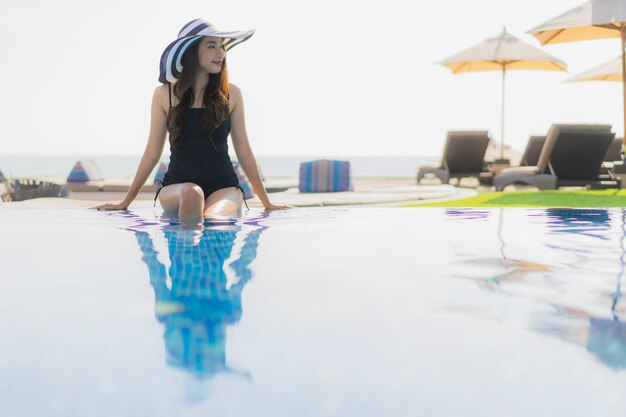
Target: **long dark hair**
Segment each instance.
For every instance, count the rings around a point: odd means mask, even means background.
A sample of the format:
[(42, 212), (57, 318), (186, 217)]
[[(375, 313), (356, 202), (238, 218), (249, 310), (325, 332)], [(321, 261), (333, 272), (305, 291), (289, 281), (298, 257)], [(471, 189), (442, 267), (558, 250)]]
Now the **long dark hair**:
[[(183, 69), (172, 89), (173, 95), (179, 99), (178, 103), (169, 110), (167, 121), (171, 145), (175, 145), (182, 132), (182, 121), (183, 111), (193, 105), (195, 97), (194, 92), (194, 85), (198, 68), (198, 41), (189, 47), (182, 58)], [(213, 131), (227, 119), (230, 111), (228, 97), (229, 91), (228, 74), (226, 62), (226, 58), (224, 58), (220, 72), (216, 74), (210, 74), (208, 84), (204, 90), (202, 103), (206, 111), (203, 111), (203, 129), (206, 134), (207, 138), (211, 138)]]

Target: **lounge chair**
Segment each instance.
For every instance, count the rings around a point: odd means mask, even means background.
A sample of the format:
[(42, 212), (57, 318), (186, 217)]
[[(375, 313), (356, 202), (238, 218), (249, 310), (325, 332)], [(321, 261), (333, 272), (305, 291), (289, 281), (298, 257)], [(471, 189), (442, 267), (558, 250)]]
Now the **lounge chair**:
[(538, 162), (539, 158), (547, 136), (530, 136), (529, 138), (520, 163), (520, 166), (536, 166)]
[(37, 198), (48, 197), (66, 197), (70, 194), (68, 190), (64, 189), (63, 186), (52, 182), (35, 178), (8, 178), (2, 177), (0, 180), (0, 200), (5, 202), (14, 201), (20, 201)]
[(0, 170), (0, 201), (6, 202), (13, 201), (19, 201), (36, 198), (47, 197), (68, 197), (69, 191), (65, 190), (61, 185), (36, 178), (8, 178)]
[(615, 138), (611, 143), (603, 159), (604, 162), (613, 162), (622, 160), (621, 151), (622, 153), (623, 138)]
[(611, 175), (601, 176), (600, 171), (602, 160), (615, 134), (611, 130), (611, 125), (578, 125), (556, 124), (551, 126), (536, 166), (513, 167), (504, 169), (494, 180), (495, 191), (501, 191), (508, 185), (517, 183), (531, 185), (541, 189), (556, 189), (562, 186), (589, 186), (596, 188), (620, 187), (621, 181)]
[(10, 180), (10, 197), (11, 201), (20, 201), (37, 198), (48, 197), (57, 197), (64, 198), (69, 196), (70, 192), (61, 185), (35, 178), (14, 178)]
[(12, 190), (9, 182), (6, 178), (2, 177), (1, 179), (0, 177), (0, 201), (4, 202), (8, 202), (12, 200), (11, 196), (11, 192)]
[(417, 179), (418, 184), (427, 175), (433, 175), (441, 180), (442, 183), (448, 183), (450, 179), (455, 178), (460, 179), (466, 177), (475, 177), (482, 183), (489, 183), (493, 177), (493, 171), (485, 165), (484, 157), (490, 139), (487, 131), (448, 131), (440, 166), (420, 166), (418, 170)]
[(623, 138), (615, 138), (611, 143), (603, 159), (602, 168), (601, 166), (600, 174), (607, 175), (612, 170), (614, 166), (614, 162), (623, 160), (621, 155), (623, 142)]

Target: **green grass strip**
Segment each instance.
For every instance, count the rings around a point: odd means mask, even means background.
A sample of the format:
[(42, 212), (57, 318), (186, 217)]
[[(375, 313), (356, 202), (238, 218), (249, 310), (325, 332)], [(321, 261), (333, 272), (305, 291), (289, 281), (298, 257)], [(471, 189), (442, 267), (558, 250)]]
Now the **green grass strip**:
[(555, 190), (481, 193), (473, 197), (462, 199), (439, 202), (407, 205), (401, 207), (531, 207), (554, 208), (599, 208), (626, 207), (626, 190), (608, 189), (604, 190), (559, 191)]

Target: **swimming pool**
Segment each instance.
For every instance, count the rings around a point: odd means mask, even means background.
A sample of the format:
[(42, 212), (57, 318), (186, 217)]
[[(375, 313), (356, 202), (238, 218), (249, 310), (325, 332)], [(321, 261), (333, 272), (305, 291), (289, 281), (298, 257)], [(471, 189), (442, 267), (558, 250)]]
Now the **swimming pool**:
[(264, 214), (257, 210), (232, 225), (208, 224), (201, 230), (187, 229), (158, 211), (143, 209), (126, 212), (0, 207), (2, 266), (0, 300), (0, 416), (468, 416), (621, 416), (626, 405), (626, 305), (620, 294), (626, 259), (626, 213), (622, 210), (378, 208), (314, 208)]

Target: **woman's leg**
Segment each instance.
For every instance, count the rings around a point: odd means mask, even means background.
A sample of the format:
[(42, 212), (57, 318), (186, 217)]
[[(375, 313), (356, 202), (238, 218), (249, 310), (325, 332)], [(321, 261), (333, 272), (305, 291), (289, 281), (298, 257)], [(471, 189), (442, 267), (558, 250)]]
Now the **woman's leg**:
[(202, 221), (205, 202), (204, 201), (204, 194), (201, 187), (193, 183), (187, 182), (185, 183), (171, 184), (163, 187), (159, 195), (159, 200), (163, 209), (168, 212), (178, 212), (180, 221)]
[(225, 187), (212, 192), (206, 199), (204, 203), (204, 207), (203, 216), (208, 217), (213, 216), (217, 217), (228, 216), (226, 217), (241, 216), (241, 210), (243, 202), (241, 191), (235, 187)]

